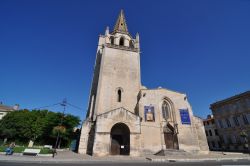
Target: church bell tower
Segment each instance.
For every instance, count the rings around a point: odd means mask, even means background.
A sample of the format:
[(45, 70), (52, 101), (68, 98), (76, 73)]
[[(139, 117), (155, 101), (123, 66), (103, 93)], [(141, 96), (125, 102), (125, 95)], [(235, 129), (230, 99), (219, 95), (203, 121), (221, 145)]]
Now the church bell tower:
[[(129, 33), (123, 10), (121, 10), (113, 30), (111, 33), (108, 27), (106, 29), (105, 34), (99, 36), (94, 72), (90, 94), (87, 114), (81, 130), (81, 136), (79, 146), (79, 153), (85, 153), (93, 155), (124, 154), (134, 154), (135, 149), (130, 149), (130, 144), (138, 144), (133, 141), (138, 137), (134, 136), (140, 132), (139, 124), (141, 119), (135, 114), (135, 112), (137, 101), (137, 97), (141, 87), (140, 64), (139, 34), (138, 33), (134, 39), (130, 33)], [(119, 148), (126, 145), (126, 148)], [(132, 137), (130, 132), (134, 134)], [(121, 146), (116, 145), (121, 144)]]
[(122, 107), (132, 112), (134, 112), (137, 100), (137, 96), (140, 89), (141, 84), (140, 71), (140, 58), (139, 37), (138, 33), (135, 38), (132, 37), (128, 30), (127, 24), (125, 18), (123, 10), (121, 10), (113, 30), (114, 31), (110, 32), (108, 27), (106, 28), (105, 35), (100, 35), (97, 50), (94, 74), (92, 82), (91, 92), (89, 100), (89, 105), (88, 110), (87, 117), (95, 121), (97, 115), (110, 111), (117, 108)]

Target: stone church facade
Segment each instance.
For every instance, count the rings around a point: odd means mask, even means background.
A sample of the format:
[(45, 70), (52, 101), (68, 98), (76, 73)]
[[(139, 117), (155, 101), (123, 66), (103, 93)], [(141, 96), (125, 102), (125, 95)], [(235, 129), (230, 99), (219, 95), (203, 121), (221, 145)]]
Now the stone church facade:
[(126, 155), (137, 156), (145, 154), (154, 154), (162, 150), (171, 149), (177, 149), (192, 152), (207, 152), (208, 148), (203, 124), (201, 119), (194, 116), (190, 105), (185, 94), (162, 88), (152, 89), (148, 89), (141, 84), (140, 61), (140, 42), (138, 33), (134, 39), (129, 33), (123, 11), (121, 11), (114, 28), (111, 33), (107, 27), (104, 35), (100, 35), (98, 45), (93, 79), (89, 99), (88, 112), (85, 120), (82, 125), (81, 134), (79, 145), (79, 153), (98, 156), (113, 155)]

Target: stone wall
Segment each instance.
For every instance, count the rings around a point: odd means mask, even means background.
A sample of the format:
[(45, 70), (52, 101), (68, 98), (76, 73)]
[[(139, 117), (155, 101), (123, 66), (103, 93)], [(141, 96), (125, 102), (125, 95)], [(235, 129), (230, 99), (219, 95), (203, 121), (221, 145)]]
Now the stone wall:
[[(185, 94), (183, 94), (161, 88), (155, 89), (150, 90), (146, 89), (140, 91), (141, 98), (140, 96), (138, 107), (139, 109), (139, 116), (143, 118), (141, 123), (142, 127), (142, 133), (141, 137), (142, 145), (141, 149), (147, 151), (149, 148), (152, 152), (156, 152), (162, 149), (165, 149), (165, 145), (163, 131), (163, 126), (167, 123), (164, 119), (162, 115), (162, 104), (164, 99), (169, 100), (172, 104), (172, 112), (171, 114), (172, 118), (167, 120), (169, 124), (173, 126), (177, 124), (178, 131), (177, 138), (178, 136), (179, 149), (192, 152), (197, 152), (201, 150), (201, 148), (205, 149), (203, 143), (206, 139), (204, 131), (196, 125), (197, 121), (200, 125), (200, 121), (198, 121), (194, 118), (191, 106), (188, 102)], [(155, 110), (155, 122), (149, 122), (145, 121), (144, 112), (144, 106), (149, 106), (149, 105), (153, 106)], [(189, 113), (191, 124), (182, 124), (179, 109), (188, 109)], [(202, 138), (202, 141), (198, 140)], [(200, 147), (200, 143), (203, 145)], [(154, 136), (154, 138), (150, 137)]]
[(138, 155), (139, 153), (139, 149), (138, 145), (139, 145), (141, 131), (140, 118), (131, 112), (121, 107), (122, 108), (115, 109), (105, 113), (98, 115), (96, 119), (96, 123), (95, 138), (93, 150), (93, 155), (98, 156), (102, 156), (109, 155), (110, 153), (111, 142), (110, 135), (111, 130), (114, 125), (118, 123), (123, 123), (128, 126), (128, 127), (130, 131), (130, 155)]

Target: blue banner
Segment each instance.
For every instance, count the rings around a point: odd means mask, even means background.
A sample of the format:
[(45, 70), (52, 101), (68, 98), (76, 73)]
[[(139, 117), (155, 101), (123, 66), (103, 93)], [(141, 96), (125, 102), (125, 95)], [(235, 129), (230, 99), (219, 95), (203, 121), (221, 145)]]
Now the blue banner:
[(154, 108), (153, 106), (144, 106), (144, 111), (145, 121), (155, 121)]
[(180, 109), (180, 115), (182, 124), (185, 124), (190, 125), (191, 123), (189, 114), (188, 109)]

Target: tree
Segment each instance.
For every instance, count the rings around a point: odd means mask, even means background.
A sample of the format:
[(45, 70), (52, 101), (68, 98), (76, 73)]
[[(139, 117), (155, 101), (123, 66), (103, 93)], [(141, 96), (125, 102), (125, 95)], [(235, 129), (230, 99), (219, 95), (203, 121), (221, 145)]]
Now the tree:
[(44, 112), (40, 111), (41, 110), (37, 111), (33, 110), (34, 111), (28, 112), (25, 115), (25, 121), (23, 123), (24, 126), (22, 131), (23, 136), (29, 139), (29, 147), (32, 147), (34, 143), (35, 140), (43, 134), (45, 127), (46, 124), (44, 118), (45, 120), (45, 117)]
[(56, 140), (55, 132), (58, 128), (55, 126), (64, 126), (64, 130), (60, 129), (61, 137), (61, 141), (64, 146), (67, 146), (72, 138), (73, 132), (73, 128), (79, 125), (80, 121), (79, 117), (68, 114), (67, 113), (64, 117), (62, 113), (57, 113), (46, 110), (31, 110), (33, 111), (25, 110), (19, 110), (21, 111), (16, 111), (9, 113), (0, 120), (0, 137), (3, 138), (15, 140), (25, 143), (29, 142), (29, 145), (32, 146), (35, 141), (41, 144), (54, 144)]
[(60, 126), (56, 126), (54, 127), (52, 133), (53, 131), (53, 135), (57, 135), (55, 146), (55, 148), (58, 148), (59, 147), (60, 149), (61, 141), (62, 134), (63, 136), (66, 132), (66, 130), (65, 126), (59, 125)]
[(80, 121), (79, 117), (74, 116), (69, 114), (64, 115), (60, 113), (57, 115), (60, 117), (60, 121), (59, 125), (54, 127), (52, 133), (55, 138), (56, 136), (56, 142), (55, 146), (56, 148), (59, 147), (60, 149), (62, 141), (65, 145), (69, 145), (71, 140), (72, 138), (73, 140), (74, 132), (74, 127), (78, 126), (80, 122)]
[(17, 133), (15, 124), (11, 122), (11, 121), (15, 119), (15, 114), (8, 113), (7, 115), (3, 117), (0, 121), (0, 136), (5, 139), (4, 140), (3, 144), (5, 144), (6, 143), (8, 139), (14, 138)]

